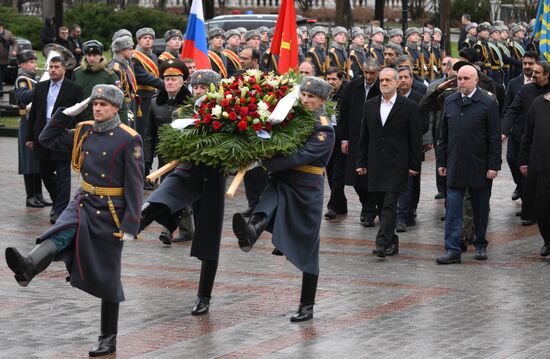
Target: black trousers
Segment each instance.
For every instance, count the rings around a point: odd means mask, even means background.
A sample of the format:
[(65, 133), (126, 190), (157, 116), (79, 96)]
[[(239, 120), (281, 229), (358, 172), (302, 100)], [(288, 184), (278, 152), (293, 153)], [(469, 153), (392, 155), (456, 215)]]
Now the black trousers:
[(248, 171), (247, 171), (244, 177), (245, 192), (249, 207), (254, 208), (258, 202), (263, 191), (267, 183), (268, 177), (266, 170), (261, 167), (256, 167)]
[(345, 155), (341, 152), (340, 141), (335, 141), (335, 143), (331, 157), (326, 167), (328, 184), (331, 191), (329, 200), (326, 207), (335, 211), (336, 213), (341, 214), (347, 213), (347, 201), (344, 190), (345, 186), (345, 181), (346, 163), (347, 159)]
[(368, 192), (368, 188), (358, 186), (354, 186), (355, 191), (359, 197), (361, 204), (362, 204), (361, 217), (366, 217), (375, 218), (379, 213), (379, 206), (377, 209), (377, 203), (376, 196), (372, 193)]
[(60, 215), (62, 211), (66, 208), (70, 200), (71, 182), (70, 161), (58, 161), (40, 160), (40, 175), (49, 194), (53, 202), (53, 211), (56, 215)]
[(382, 247), (386, 248), (390, 245), (395, 233), (396, 218), (397, 212), (397, 205), (399, 194), (399, 192), (372, 192), (376, 199), (377, 204), (380, 209), (380, 213), (379, 217), (380, 221), (380, 227), (376, 239), (376, 243), (377, 247)]

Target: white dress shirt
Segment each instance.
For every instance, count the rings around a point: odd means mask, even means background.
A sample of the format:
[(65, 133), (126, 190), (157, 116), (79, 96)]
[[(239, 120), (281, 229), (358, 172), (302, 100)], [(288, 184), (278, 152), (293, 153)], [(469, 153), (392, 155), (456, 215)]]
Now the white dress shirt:
[(46, 119), (48, 123), (51, 118), (54, 106), (58, 96), (63, 80), (62, 78), (61, 80), (56, 83), (52, 81), (50, 81), (50, 85), (48, 90), (47, 99), (47, 106)]
[(380, 111), (380, 115), (382, 123), (382, 126), (384, 126), (386, 122), (390, 112), (394, 105), (397, 97), (397, 92), (395, 92), (391, 99), (387, 102), (384, 98), (382, 94), (381, 98)]

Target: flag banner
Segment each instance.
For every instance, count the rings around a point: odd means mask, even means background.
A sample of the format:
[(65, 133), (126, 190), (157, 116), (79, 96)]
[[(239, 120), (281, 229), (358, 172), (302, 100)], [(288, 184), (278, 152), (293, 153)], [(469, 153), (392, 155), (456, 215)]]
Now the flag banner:
[(193, 0), (189, 17), (187, 28), (185, 35), (183, 48), (180, 57), (181, 59), (188, 58), (193, 59), (195, 62), (197, 70), (204, 69), (211, 69), (210, 61), (208, 57), (208, 49), (207, 45), (203, 11), (202, 0)]
[(539, 6), (537, 13), (536, 20), (533, 33), (533, 38), (539, 38), (539, 48), (541, 56), (545, 61), (550, 61), (550, 0), (541, 0)]
[(278, 16), (271, 48), (271, 53), (275, 55), (279, 55), (278, 68), (279, 73), (283, 74), (298, 67), (298, 49), (297, 36), (296, 13), (294, 4), (294, 0), (283, 0), (281, 6), (281, 11)]

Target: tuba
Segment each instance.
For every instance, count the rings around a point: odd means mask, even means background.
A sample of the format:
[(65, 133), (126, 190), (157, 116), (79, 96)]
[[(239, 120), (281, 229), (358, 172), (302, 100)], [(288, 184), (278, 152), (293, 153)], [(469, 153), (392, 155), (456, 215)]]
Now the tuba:
[(67, 69), (70, 70), (74, 69), (77, 64), (74, 56), (69, 50), (62, 46), (54, 43), (49, 44), (45, 45), (43, 50), (46, 57), (47, 57), (43, 71), (43, 73), (39, 81), (45, 81), (49, 79), (48, 67), (50, 62), (53, 57), (59, 56), (63, 58), (66, 64)]

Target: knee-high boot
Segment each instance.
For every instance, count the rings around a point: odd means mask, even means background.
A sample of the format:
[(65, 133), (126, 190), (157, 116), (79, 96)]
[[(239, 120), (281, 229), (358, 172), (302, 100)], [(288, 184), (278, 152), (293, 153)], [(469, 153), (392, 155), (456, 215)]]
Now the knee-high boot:
[(24, 177), (25, 190), (26, 194), (26, 207), (39, 208), (43, 208), (44, 204), (38, 199), (35, 192), (34, 179), (35, 174), (26, 174), (22, 177)]
[(208, 313), (212, 289), (213, 287), (218, 265), (218, 261), (202, 261), (200, 278), (197, 298), (193, 308), (191, 312), (192, 315), (200, 315)]
[(89, 356), (93, 357), (107, 355), (116, 352), (116, 341), (118, 326), (119, 303), (102, 300), (101, 307), (101, 333), (98, 339), (98, 343), (89, 352)]
[(6, 248), (5, 253), (5, 258), (9, 268), (14, 272), (18, 284), (24, 287), (28, 286), (29, 282), (38, 274), (47, 268), (48, 266), (53, 260), (58, 252), (58, 249), (52, 240), (48, 239), (35, 246), (27, 256), (22, 256), (16, 248), (10, 247)]
[(290, 320), (292, 322), (299, 322), (308, 320), (313, 318), (313, 307), (315, 303), (315, 298), (318, 280), (318, 275), (313, 274), (309, 273), (303, 272), (302, 285), (302, 289), (301, 293), (300, 304), (297, 312), (293, 314)]
[(175, 215), (171, 213), (169, 207), (163, 204), (157, 203), (152, 203), (146, 202), (142, 209), (141, 214), (140, 225), (139, 230), (140, 232), (148, 226), (154, 221), (156, 221), (167, 228), (171, 234), (175, 229), (176, 229), (179, 221), (180, 216), (179, 213)]

